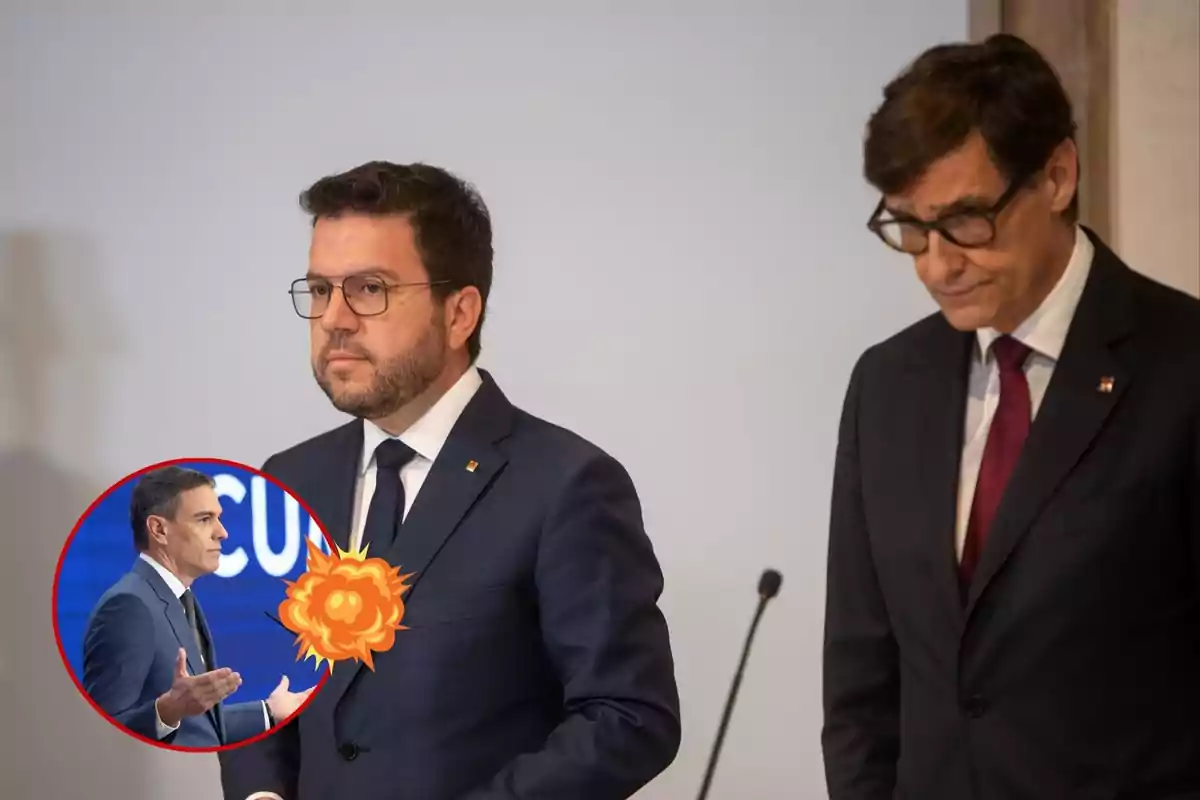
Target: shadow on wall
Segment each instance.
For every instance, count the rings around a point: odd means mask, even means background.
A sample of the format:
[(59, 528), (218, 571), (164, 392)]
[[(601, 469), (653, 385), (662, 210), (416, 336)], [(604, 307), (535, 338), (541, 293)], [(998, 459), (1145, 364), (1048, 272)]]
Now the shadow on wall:
[(87, 797), (151, 800), (146, 784), (148, 746), (126, 737), (94, 711), (76, 690), (55, 646), (51, 603), (54, 571), (59, 553), (77, 518), (110, 481), (97, 477), (96, 423), (104, 418), (97, 406), (106, 355), (118, 349), (119, 335), (94, 254), (80, 237), (54, 232), (0, 232), (0, 358), (0, 402), (5, 410), (5, 437), (0, 448), (0, 532), (11, 553), (0, 562), (0, 708), (5, 734), (0, 753), (0, 798), (54, 798)]

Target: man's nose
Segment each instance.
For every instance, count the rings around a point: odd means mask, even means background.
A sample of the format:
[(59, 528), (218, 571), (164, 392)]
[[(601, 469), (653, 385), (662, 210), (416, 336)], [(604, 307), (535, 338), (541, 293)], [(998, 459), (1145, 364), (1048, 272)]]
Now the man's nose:
[(934, 231), (929, 234), (927, 251), (922, 256), (921, 271), (927, 284), (940, 284), (952, 279), (963, 270), (965, 263), (964, 255), (961, 248), (943, 237), (940, 233)]
[(342, 330), (355, 330), (358, 326), (358, 317), (349, 306), (345, 299), (344, 291), (339, 287), (331, 288), (328, 304), (319, 319), (321, 327), (327, 332)]
[(228, 533), (226, 529), (222, 523), (218, 522), (216, 528), (216, 538), (218, 541), (222, 541), (228, 538)]

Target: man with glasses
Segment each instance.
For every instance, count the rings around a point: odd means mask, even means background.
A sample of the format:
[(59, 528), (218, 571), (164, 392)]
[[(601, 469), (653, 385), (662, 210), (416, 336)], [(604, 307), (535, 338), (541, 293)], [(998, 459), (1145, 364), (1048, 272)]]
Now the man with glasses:
[(941, 310), (864, 353), (850, 377), (837, 448), (828, 557), (822, 739), (828, 787), (832, 800), (1020, 800), (1200, 797), (1200, 302), (1131, 271), (1093, 232), (1077, 223), (1078, 161), (1070, 103), (1055, 73), (1037, 52), (1014, 36), (995, 36), (982, 43), (938, 46), (924, 53), (889, 85), (868, 126), (864, 150), (865, 177), (883, 196), (867, 226), (886, 244), (913, 259), (917, 275)]
[(295, 311), (309, 322), (313, 375), (336, 408), (354, 417), (352, 422), (272, 456), (263, 466), (308, 503), (344, 552), (364, 548), (410, 575), (403, 626), (390, 650), (374, 655), (374, 668), (340, 660), (310, 706), (291, 724), (261, 743), (221, 755), (226, 799), (389, 800), (400, 797), (442, 800), (549, 798), (612, 800), (629, 797), (672, 762), (681, 739), (678, 698), (667, 627), (656, 603), (664, 585), (630, 478), (616, 460), (576, 435), (532, 416), (510, 404), (491, 375), (475, 366), (492, 274), (491, 222), (485, 204), (472, 188), (438, 167), (373, 162), (317, 182), (301, 198), (313, 221), (308, 274), (290, 286)]
[(219, 665), (214, 637), (192, 587), (196, 581), (218, 570), (223, 541), (229, 536), (221, 520), (222, 510), (212, 475), (169, 464), (140, 476), (131, 493), (129, 516), (137, 558), (130, 570), (101, 595), (88, 619), (83, 644), (83, 689), (108, 716), (142, 738), (181, 748), (204, 749), (232, 745), (260, 735), (295, 712), (313, 691), (290, 692), (284, 678), (265, 701), (223, 702), (242, 685), (239, 673)]

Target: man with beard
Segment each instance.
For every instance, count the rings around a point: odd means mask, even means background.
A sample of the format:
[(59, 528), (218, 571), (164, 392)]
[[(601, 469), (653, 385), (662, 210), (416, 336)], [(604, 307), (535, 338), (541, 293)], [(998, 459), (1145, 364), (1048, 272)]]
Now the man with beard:
[(374, 162), (318, 181), (301, 198), (313, 220), (309, 272), (291, 287), (296, 312), (310, 321), (313, 374), (334, 405), (357, 419), (269, 458), (264, 467), (306, 501), (343, 550), (362, 547), (410, 574), (404, 626), (391, 650), (375, 655), (373, 671), (356, 661), (337, 661), (329, 680), (298, 719), (262, 743), (221, 754), (226, 799), (335, 800), (555, 798), (614, 800), (632, 795), (673, 761), (680, 741), (679, 705), (667, 628), (657, 604), (664, 580), (642, 522), (638, 496), (623, 466), (593, 444), (510, 405), (491, 375), (475, 366), (492, 270), (491, 222), (485, 204), (471, 187), (437, 167)]
[(131, 569), (103, 594), (89, 617), (83, 644), (83, 686), (88, 696), (114, 720), (141, 738), (183, 748), (202, 749), (230, 745), (258, 736), (295, 712), (312, 690), (289, 692), (286, 676), (265, 701), (223, 702), (242, 685), (240, 674), (219, 665), (214, 636), (192, 586), (219, 568), (222, 543), (229, 536), (221, 520), (222, 508), (212, 475), (170, 464), (142, 475), (132, 489), (129, 514), (137, 558)]

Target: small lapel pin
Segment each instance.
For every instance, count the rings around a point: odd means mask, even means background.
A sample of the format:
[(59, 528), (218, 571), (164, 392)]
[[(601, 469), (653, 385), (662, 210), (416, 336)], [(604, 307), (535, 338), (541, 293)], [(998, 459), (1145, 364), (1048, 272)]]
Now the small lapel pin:
[(469, 460), (466, 465), (466, 470), (473, 473), (478, 466), (478, 462), (474, 460)]
[(1105, 376), (1100, 379), (1098, 386), (1098, 390), (1102, 393), (1111, 393), (1114, 387), (1115, 379), (1110, 376)]

